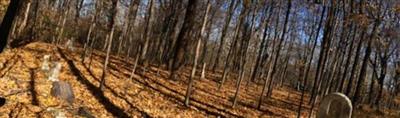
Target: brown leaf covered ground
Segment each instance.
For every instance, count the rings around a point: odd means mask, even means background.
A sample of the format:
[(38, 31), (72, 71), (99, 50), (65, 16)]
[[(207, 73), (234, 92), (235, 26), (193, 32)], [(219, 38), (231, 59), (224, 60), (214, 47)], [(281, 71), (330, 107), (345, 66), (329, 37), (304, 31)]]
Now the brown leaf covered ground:
[[(103, 92), (98, 88), (104, 60), (104, 54), (99, 51), (94, 53), (91, 67), (87, 59), (84, 64), (80, 62), (80, 53), (74, 53), (52, 45), (44, 43), (32, 43), (22, 48), (9, 50), (0, 55), (0, 96), (6, 96), (7, 100), (7, 104), (0, 108), (0, 117), (54, 117), (55, 114), (54, 109), (60, 110), (68, 117), (80, 117), (78, 114), (78, 108), (86, 108), (94, 117), (203, 117), (215, 117), (219, 116), (226, 117), (296, 117), (298, 105), (300, 98), (300, 93), (284, 87), (275, 89), (272, 96), (264, 101), (261, 110), (256, 109), (257, 102), (261, 91), (261, 85), (246, 85), (247, 80), (242, 84), (237, 106), (233, 109), (231, 100), (234, 95), (235, 89), (235, 79), (228, 79), (222, 90), (218, 92), (218, 79), (221, 74), (207, 74), (205, 79), (196, 78), (194, 86), (195, 89), (191, 98), (190, 107), (185, 107), (183, 103), (187, 85), (187, 78), (190, 72), (189, 68), (185, 69), (184, 78), (177, 80), (168, 80), (168, 71), (159, 69), (160, 75), (156, 74), (158, 69), (152, 66), (149, 71), (143, 72), (140, 66), (136, 75), (134, 75), (132, 80), (129, 80), (131, 68), (133, 67), (131, 59), (128, 63), (123, 59), (112, 56), (106, 78), (106, 82), (105, 91)], [(51, 83), (46, 77), (45, 73), (40, 68), (45, 54), (51, 55), (51, 61), (57, 61), (62, 62), (62, 68), (59, 79), (67, 82), (71, 84), (75, 95), (75, 101), (72, 106), (50, 95)], [(301, 116), (306, 116), (309, 110), (309, 106), (305, 106)]]

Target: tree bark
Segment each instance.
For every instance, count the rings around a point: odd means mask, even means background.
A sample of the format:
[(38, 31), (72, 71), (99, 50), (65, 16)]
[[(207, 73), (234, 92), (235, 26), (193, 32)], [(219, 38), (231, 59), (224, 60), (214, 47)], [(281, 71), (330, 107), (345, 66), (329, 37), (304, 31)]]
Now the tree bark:
[[(237, 24), (235, 29), (234, 36), (232, 43), (232, 44), (229, 49), (228, 54), (225, 60), (223, 72), (221, 81), (219, 86), (219, 90), (220, 90), (224, 83), (228, 75), (231, 68), (230, 65), (231, 57), (236, 49), (237, 45), (237, 43), (240, 37), (239, 38), (239, 33), (241, 28), (244, 21), (245, 15), (245, 10), (247, 9), (242, 9), (240, 13), (239, 20)], [(217, 56), (218, 58), (218, 55)]]
[(208, 19), (208, 16), (211, 6), (210, 0), (208, 0), (207, 5), (207, 9), (203, 19), (203, 22), (200, 33), (196, 48), (194, 60), (192, 69), (191, 74), (189, 80), (188, 88), (187, 89), (185, 99), (185, 105), (188, 106), (189, 106), (190, 95), (191, 95), (193, 83), (197, 67), (199, 55), (200, 55), (201, 44), (201, 40), (203, 40), (202, 36), (203, 36)]
[(189, 0), (188, 3), (186, 10), (184, 21), (180, 33), (179, 31), (178, 37), (176, 41), (176, 43), (173, 48), (172, 55), (170, 62), (170, 79), (177, 79), (178, 73), (177, 73), (180, 69), (182, 66), (184, 62), (184, 56), (186, 53), (184, 52), (187, 52), (187, 48), (189, 41), (191, 31), (195, 23), (195, 16), (197, 0)]
[(222, 51), (223, 45), (224, 47), (224, 42), (227, 30), (228, 30), (229, 25), (231, 21), (232, 16), (236, 7), (235, 6), (235, 0), (231, 0), (230, 6), (228, 11), (226, 15), (227, 15), (227, 18), (225, 19), (225, 23), (221, 33), (220, 42), (220, 44), (218, 48), (216, 58), (213, 65), (212, 70), (214, 73), (216, 69), (219, 64), (219, 59)]
[(20, 0), (11, 0), (8, 7), (5, 15), (0, 27), (0, 53), (3, 52), (7, 44), (7, 40), (8, 40), (11, 27), (17, 14), (17, 10), (19, 9), (20, 4)]
[(143, 34), (142, 35), (142, 39), (146, 39), (145, 40), (143, 44), (142, 55), (141, 53), (140, 59), (140, 63), (144, 63), (145, 60), (146, 62), (147, 57), (147, 53), (149, 46), (150, 35), (149, 33), (151, 30), (151, 24), (150, 26), (152, 14), (153, 10), (152, 11), (153, 5), (154, 0), (153, 2), (153, 0), (149, 0), (149, 5), (147, 11), (148, 15), (147, 13), (146, 20), (146, 25), (144, 30), (145, 30)]
[[(255, 78), (258, 72), (259, 72), (258, 69), (260, 65), (262, 58), (262, 54), (267, 51), (266, 49), (268, 48), (268, 44), (266, 43), (265, 43), (267, 36), (269, 24), (269, 22), (271, 18), (274, 11), (274, 7), (276, 6), (271, 6), (268, 17), (264, 23), (265, 23), (264, 29), (263, 36), (259, 49), (256, 59), (255, 66), (254, 64), (253, 70), (251, 74), (250, 80), (253, 82), (255, 81)], [(267, 11), (267, 10), (268, 9), (264, 10)]]
[(118, 9), (117, 11), (118, 0), (113, 0), (112, 3), (112, 9), (111, 11), (112, 17), (108, 27), (110, 29), (109, 32), (109, 36), (107, 49), (107, 53), (105, 61), (103, 66), (103, 70), (99, 87), (102, 91), (105, 85), (105, 81), (107, 70), (108, 65), (109, 61), (110, 54), (112, 45), (114, 32), (115, 28), (115, 22), (117, 17)]
[(287, 26), (289, 19), (292, 3), (292, 0), (289, 0), (288, 3), (284, 25), (284, 27), (282, 31), (282, 34), (278, 43), (277, 47), (278, 47), (273, 59), (272, 65), (270, 69), (269, 70), (266, 80), (264, 84), (264, 86), (261, 93), (258, 104), (258, 109), (260, 109), (263, 101), (263, 96), (265, 92), (265, 90), (267, 86), (268, 80), (269, 82), (269, 86), (271, 86), (273, 74), (275, 73), (278, 59), (279, 57), (280, 52), (282, 43), (283, 43), (287, 28)]
[[(368, 40), (367, 41), (367, 49), (366, 47), (364, 58), (362, 62), (360, 73), (356, 87), (354, 96), (352, 100), (354, 106), (358, 106), (357, 105), (361, 96), (361, 94), (362, 88), (361, 88), (364, 83), (366, 74), (367, 64), (368, 61), (370, 57), (372, 45), (372, 40), (374, 39), (375, 35), (377, 29), (380, 24), (380, 20), (376, 20), (373, 27), (371, 34)], [(383, 80), (385, 75), (383, 75), (383, 79), (382, 77)], [(385, 73), (380, 73), (383, 74), (385, 74)]]
[(29, 0), (27, 0), (26, 6), (23, 19), (18, 29), (15, 37), (16, 37), (21, 34), (22, 30), (25, 29), (25, 28), (27, 24), (29, 13), (31, 6), (31, 1)]

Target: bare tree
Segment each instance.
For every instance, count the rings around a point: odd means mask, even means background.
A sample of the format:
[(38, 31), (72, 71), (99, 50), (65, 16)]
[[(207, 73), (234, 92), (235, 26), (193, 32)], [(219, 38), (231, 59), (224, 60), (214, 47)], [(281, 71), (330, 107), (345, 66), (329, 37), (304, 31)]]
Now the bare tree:
[[(270, 85), (271, 86), (273, 74), (275, 73), (277, 65), (277, 63), (281, 49), (282, 44), (284, 40), (288, 24), (289, 18), (290, 13), (292, 4), (292, 0), (289, 0), (287, 3), (288, 7), (287, 8), (285, 20), (284, 25), (284, 27), (282, 31), (282, 34), (278, 43), (277, 47), (278, 47), (275, 54), (271, 59), (273, 59), (273, 60), (269, 69), (267, 77), (265, 81), (264, 86), (261, 93), (258, 104), (258, 109), (260, 109), (263, 101), (265, 91), (267, 87), (267, 83), (269, 82), (269, 87)], [(271, 89), (270, 87), (268, 88)]]
[(177, 40), (175, 41), (176, 43), (173, 48), (172, 55), (169, 65), (170, 67), (170, 79), (177, 79), (178, 75), (178, 73), (177, 73), (183, 65), (184, 61), (184, 55), (186, 54), (185, 52), (189, 49), (187, 49), (189, 44), (189, 40), (192, 28), (193, 28), (195, 20), (196, 5), (198, 1), (196, 0), (189, 0), (186, 10), (184, 21), (180, 32), (179, 33)]
[(109, 30), (109, 36), (107, 49), (107, 53), (105, 61), (103, 66), (103, 70), (101, 78), (101, 80), (99, 88), (100, 88), (102, 91), (105, 85), (105, 81), (107, 70), (108, 65), (110, 56), (111, 49), (113, 41), (113, 37), (115, 28), (115, 23), (117, 16), (118, 11), (117, 8), (118, 4), (118, 0), (114, 0), (112, 1), (111, 20), (108, 26)]
[(219, 63), (219, 59), (222, 51), (223, 45), (224, 47), (224, 42), (228, 28), (231, 21), (231, 19), (236, 7), (235, 4), (235, 0), (231, 0), (229, 8), (226, 14), (226, 17), (224, 26), (222, 30), (220, 39), (220, 43), (217, 53), (217, 57), (215, 59), (214, 64), (212, 69), (215, 73), (215, 70), (217, 67)]
[(203, 37), (203, 35), (205, 31), (205, 27), (208, 21), (208, 17), (211, 7), (211, 5), (210, 0), (208, 0), (207, 3), (207, 9), (203, 19), (203, 23), (201, 29), (198, 41), (197, 42), (195, 54), (193, 65), (191, 73), (189, 80), (188, 88), (187, 89), (185, 99), (185, 105), (188, 106), (189, 106), (189, 101), (192, 89), (194, 79), (198, 62), (199, 54), (200, 56), (201, 41)]

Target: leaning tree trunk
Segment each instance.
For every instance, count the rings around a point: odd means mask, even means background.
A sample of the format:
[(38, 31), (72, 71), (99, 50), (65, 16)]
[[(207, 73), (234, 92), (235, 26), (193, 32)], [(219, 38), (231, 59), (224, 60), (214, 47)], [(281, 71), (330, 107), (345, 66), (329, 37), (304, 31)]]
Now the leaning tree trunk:
[(108, 65), (109, 61), (110, 55), (113, 39), (114, 32), (115, 28), (115, 23), (117, 16), (118, 9), (117, 11), (118, 0), (113, 0), (112, 2), (113, 6), (111, 12), (112, 16), (109, 26), (108, 26), (110, 30), (109, 31), (110, 34), (109, 35), (107, 50), (107, 53), (105, 61), (103, 66), (103, 70), (102, 74), (99, 88), (100, 88), (102, 91), (105, 85), (105, 81), (107, 70)]
[(170, 79), (175, 79), (178, 77), (178, 73), (177, 73), (181, 68), (184, 62), (185, 55), (188, 47), (188, 45), (190, 38), (191, 31), (195, 23), (196, 18), (195, 20), (196, 13), (195, 15), (196, 9), (196, 5), (198, 1), (196, 0), (189, 0), (187, 6), (184, 21), (182, 25), (181, 31), (179, 32), (178, 37), (171, 53), (172, 56), (170, 60)]
[(81, 62), (84, 63), (86, 56), (88, 48), (89, 43), (92, 35), (93, 29), (95, 26), (96, 28), (96, 22), (95, 24), (96, 18), (95, 18), (96, 16), (97, 15), (93, 16), (92, 17), (91, 23), (92, 21), (92, 23), (89, 28), (88, 34), (87, 34), (84, 46), (84, 50), (81, 56)]
[[(269, 13), (268, 17), (264, 23), (265, 23), (264, 29), (263, 36), (259, 49), (259, 51), (257, 55), (255, 64), (253, 68), (253, 70), (251, 74), (250, 80), (253, 82), (255, 81), (255, 78), (258, 72), (259, 72), (258, 69), (260, 65), (262, 58), (262, 54), (266, 51), (267, 51), (266, 49), (268, 44), (264, 42), (267, 40), (270, 40), (268, 39), (267, 38), (267, 33), (269, 25), (269, 22), (272, 16), (274, 9), (275, 6), (271, 6), (271, 9)], [(267, 11), (266, 9), (265, 11)]]
[(237, 42), (239, 38), (239, 32), (241, 28), (242, 24), (244, 21), (245, 13), (244, 15), (244, 10), (242, 10), (240, 14), (238, 24), (237, 22), (236, 28), (234, 34), (234, 38), (231, 40), (233, 40), (229, 50), (227, 56), (225, 60), (224, 67), (222, 75), (222, 78), (218, 89), (220, 90), (222, 87), (225, 81), (227, 76), (228, 76), (230, 69), (231, 68), (229, 64), (231, 60), (231, 56), (232, 56), (237, 46)]
[[(354, 96), (352, 100), (354, 106), (356, 106), (357, 105), (359, 100), (361, 96), (361, 88), (364, 83), (366, 74), (367, 64), (368, 61), (370, 57), (373, 39), (375, 36), (377, 28), (380, 24), (380, 20), (377, 20), (374, 24), (371, 34), (367, 42), (367, 49), (366, 47), (364, 58), (362, 62), (360, 73), (356, 87)], [(383, 77), (382, 79), (384, 79)]]
[[(236, 87), (236, 91), (234, 96), (233, 103), (232, 107), (235, 107), (237, 103), (237, 101), (239, 94), (240, 90), (240, 86), (245, 74), (245, 67), (246, 63), (247, 53), (249, 42), (251, 39), (251, 35), (252, 31), (255, 21), (256, 14), (255, 14), (257, 11), (257, 7), (255, 7), (253, 12), (252, 19), (253, 20), (245, 22), (243, 27), (244, 27), (242, 34), (241, 42), (239, 50), (239, 55), (237, 56), (241, 56), (239, 58), (239, 74)], [(246, 10), (249, 9), (251, 4), (253, 4), (254, 3), (245, 2), (244, 5), (244, 16), (251, 17), (247, 14), (249, 14), (250, 10)], [(248, 22), (251, 22), (250, 28), (248, 25), (249, 25)]]
[(28, 0), (26, 4), (26, 6), (23, 19), (22, 22), (19, 27), (15, 36), (16, 37), (21, 34), (22, 30), (24, 30), (27, 24), (29, 13), (31, 6), (31, 2), (32, 1)]
[[(301, 114), (301, 110), (304, 98), (305, 90), (306, 92), (306, 87), (308, 83), (307, 79), (310, 71), (312, 62), (314, 55), (315, 50), (318, 40), (317, 40), (319, 35), (318, 35), (320, 32), (322, 25), (323, 18), (325, 13), (326, 7), (323, 7), (322, 11), (320, 16), (321, 16), (319, 21), (317, 31), (315, 35), (314, 43), (310, 53), (311, 54), (307, 63), (306, 68), (304, 71), (305, 75), (304, 73), (303, 80), (303, 85), (304, 87), (302, 91), (301, 96), (300, 104), (298, 109), (298, 113), (297, 117), (300, 118)], [(311, 34), (310, 39), (311, 41), (312, 36)], [(312, 35), (314, 32), (315, 31), (312, 31)]]
[[(350, 96), (351, 92), (352, 88), (351, 90), (353, 83), (353, 79), (357, 68), (356, 68), (359, 62), (359, 57), (362, 45), (363, 40), (361, 39), (360, 38), (358, 44), (355, 54), (354, 61), (352, 67), (352, 69), (350, 75), (349, 81), (348, 81), (346, 90), (345, 94), (348, 96)], [(362, 38), (365, 33), (365, 29), (364, 28), (361, 34), (363, 34), (360, 36), (362, 36)]]
[(336, 2), (334, 0), (333, 3), (329, 10), (327, 20), (327, 24), (326, 22), (325, 27), (322, 41), (321, 45), (320, 54), (318, 62), (313, 85), (311, 93), (310, 102), (308, 103), (311, 103), (310, 116), (312, 115), (313, 109), (315, 104), (313, 103), (317, 100), (314, 99), (318, 96), (317, 94), (319, 86), (318, 88), (317, 88), (320, 78), (321, 80), (322, 71), (323, 73), (325, 63), (327, 58), (326, 59), (326, 54), (328, 53), (330, 41), (329, 33), (332, 31), (334, 17), (335, 17), (334, 11), (336, 6), (335, 7)]
[(347, 71), (349, 67), (349, 63), (350, 65), (353, 49), (353, 48), (355, 41), (355, 37), (357, 30), (356, 26), (355, 29), (353, 31), (353, 37), (351, 41), (350, 40), (350, 45), (347, 58), (344, 67), (345, 65), (343, 73), (339, 81), (339, 85), (337, 89), (336, 90), (336, 91), (341, 92), (343, 92), (343, 90), (345, 82), (346, 75), (348, 74)]
[(9, 35), (11, 27), (15, 18), (17, 14), (17, 10), (18, 10), (20, 4), (20, 0), (11, 0), (7, 9), (7, 11), (1, 24), (0, 29), (0, 53), (3, 52), (7, 44), (7, 42)]
[(150, 26), (152, 14), (153, 10), (152, 11), (153, 5), (153, 0), (150, 0), (148, 4), (149, 4), (147, 11), (148, 15), (147, 13), (146, 20), (146, 24), (144, 32), (142, 35), (142, 38), (145, 39), (143, 46), (142, 52), (140, 58), (139, 56), (140, 60), (139, 62), (141, 63), (145, 63), (143, 62), (148, 60), (146, 60), (147, 58), (147, 54), (149, 46), (150, 38), (149, 32), (151, 31), (151, 24)]
[(214, 64), (212, 69), (215, 73), (215, 71), (219, 63), (219, 59), (222, 51), (223, 45), (224, 47), (224, 42), (227, 30), (229, 25), (231, 21), (232, 16), (234, 12), (235, 7), (234, 3), (235, 5), (235, 0), (231, 0), (230, 6), (227, 15), (226, 13), (227, 17), (225, 20), (225, 23), (221, 33), (220, 42), (220, 44), (217, 51), (217, 55), (215, 56), (217, 56), (214, 62)]
[(189, 80), (188, 88), (187, 89), (185, 99), (185, 105), (188, 106), (190, 101), (189, 101), (192, 90), (193, 83), (197, 67), (199, 55), (200, 55), (201, 44), (202, 36), (203, 35), (205, 30), (205, 26), (207, 23), (208, 16), (211, 6), (211, 2), (212, 1), (208, 0), (207, 5), (207, 9), (203, 19), (203, 22), (200, 33), (196, 48), (194, 60), (192, 69), (191, 74)]
[(274, 72), (275, 74), (277, 63), (281, 49), (281, 47), (282, 43), (283, 43), (287, 28), (290, 14), (292, 4), (292, 0), (289, 0), (287, 9), (286, 14), (283, 31), (277, 46), (278, 47), (276, 52), (273, 58), (270, 59), (273, 59), (272, 65), (270, 69), (269, 70), (266, 81), (265, 80), (264, 86), (261, 93), (258, 104), (258, 109), (260, 109), (263, 101), (265, 90), (266, 90), (268, 81), (269, 81), (269, 85), (271, 86), (272, 79)]

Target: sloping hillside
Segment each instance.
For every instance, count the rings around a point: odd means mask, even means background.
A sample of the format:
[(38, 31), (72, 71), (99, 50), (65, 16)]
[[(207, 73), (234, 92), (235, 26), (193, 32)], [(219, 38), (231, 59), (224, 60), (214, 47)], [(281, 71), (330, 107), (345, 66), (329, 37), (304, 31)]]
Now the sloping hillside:
[[(140, 67), (132, 80), (129, 80), (132, 63), (116, 57), (111, 57), (110, 69), (106, 78), (106, 85), (104, 93), (98, 88), (104, 59), (104, 54), (97, 52), (93, 55), (92, 66), (89, 68), (89, 60), (84, 63), (80, 63), (80, 53), (80, 49), (74, 52), (69, 51), (46, 43), (40, 43), (36, 42), (19, 49), (8, 50), (0, 55), (0, 96), (6, 96), (8, 101), (6, 105), (0, 108), (0, 117), (51, 117), (62, 114), (68, 117), (88, 116), (88, 113), (95, 117), (111, 117), (115, 116), (120, 117), (215, 117), (219, 116), (226, 117), (296, 117), (298, 100), (300, 99), (299, 93), (285, 88), (274, 89), (273, 96), (266, 100), (262, 105), (262, 110), (256, 109), (258, 98), (261, 91), (261, 85), (253, 86), (246, 86), (247, 79), (244, 82), (237, 106), (233, 109), (231, 100), (235, 91), (235, 79), (229, 79), (221, 91), (218, 91), (217, 76), (221, 75), (208, 74), (205, 79), (195, 78), (195, 87), (189, 108), (184, 106), (183, 102), (187, 83), (187, 79), (179, 80), (167, 80), (168, 72), (164, 70), (160, 70), (160, 75), (157, 74), (157, 68), (153, 67), (148, 71), (144, 72)], [(59, 79), (67, 82), (71, 84), (75, 95), (75, 100), (72, 106), (51, 96), (50, 91), (52, 84), (46, 77), (45, 73), (40, 69), (44, 55), (51, 55), (50, 62), (62, 62), (62, 67)], [(303, 116), (307, 115), (309, 106), (304, 107), (308, 110), (303, 110)], [(188, 67), (184, 75), (189, 76), (190, 69)]]

